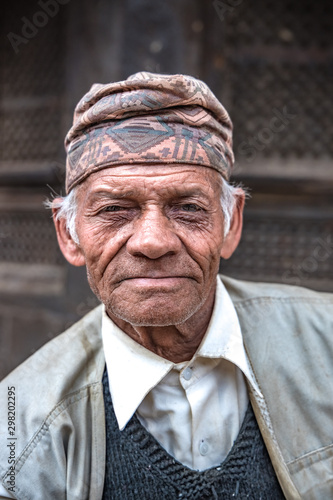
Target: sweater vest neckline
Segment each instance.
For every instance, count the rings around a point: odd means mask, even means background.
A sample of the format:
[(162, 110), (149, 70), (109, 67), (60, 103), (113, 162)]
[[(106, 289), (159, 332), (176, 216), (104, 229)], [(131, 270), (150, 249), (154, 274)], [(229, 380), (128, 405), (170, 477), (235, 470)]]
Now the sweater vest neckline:
[(103, 385), (106, 421), (106, 465), (103, 500), (181, 500), (228, 499), (279, 500), (284, 498), (259, 430), (251, 405), (249, 405), (239, 433), (226, 459), (218, 466), (201, 471), (193, 470), (182, 464), (172, 457), (146, 429), (134, 414), (124, 429), (120, 432), (111, 399), (106, 369), (103, 376)]

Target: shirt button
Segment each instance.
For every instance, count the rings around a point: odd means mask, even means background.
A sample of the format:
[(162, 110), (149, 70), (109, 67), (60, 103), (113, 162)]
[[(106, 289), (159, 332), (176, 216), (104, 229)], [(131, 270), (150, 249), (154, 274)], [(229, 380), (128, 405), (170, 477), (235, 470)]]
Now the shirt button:
[(192, 369), (189, 367), (187, 367), (183, 372), (183, 378), (188, 381), (189, 380), (191, 379), (192, 375)]
[(202, 441), (201, 440), (199, 447), (199, 451), (202, 456), (204, 456), (208, 454), (209, 448), (208, 444), (206, 442)]

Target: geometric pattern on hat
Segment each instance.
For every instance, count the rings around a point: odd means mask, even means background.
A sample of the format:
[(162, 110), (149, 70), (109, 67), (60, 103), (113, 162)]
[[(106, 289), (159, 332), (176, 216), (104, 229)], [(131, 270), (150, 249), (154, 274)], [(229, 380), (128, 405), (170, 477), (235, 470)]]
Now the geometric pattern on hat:
[(109, 127), (105, 126), (105, 131), (122, 149), (126, 153), (141, 153), (164, 141), (167, 138), (173, 135), (173, 130), (157, 116), (149, 118), (150, 120), (141, 121), (136, 119), (132, 119), (122, 120)]

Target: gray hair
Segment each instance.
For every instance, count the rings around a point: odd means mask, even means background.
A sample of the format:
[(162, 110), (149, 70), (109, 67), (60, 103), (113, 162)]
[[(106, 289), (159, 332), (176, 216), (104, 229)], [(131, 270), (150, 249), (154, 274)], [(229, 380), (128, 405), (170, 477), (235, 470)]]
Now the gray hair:
[[(76, 244), (79, 245), (79, 240), (76, 228), (77, 202), (76, 196), (78, 185), (72, 189), (68, 195), (53, 200), (49, 200), (44, 203), (47, 208), (54, 208), (58, 210), (55, 216), (57, 220), (64, 219), (66, 220), (66, 228), (71, 237)], [(238, 198), (242, 190), (241, 186), (234, 186), (226, 181), (223, 177), (221, 177), (222, 183), (222, 191), (220, 201), (224, 219), (224, 237), (229, 233), (233, 212), (235, 207), (238, 202)]]
[(64, 219), (66, 222), (66, 228), (74, 242), (78, 245), (80, 244), (76, 228), (77, 203), (76, 196), (77, 188), (79, 187), (74, 187), (67, 196), (59, 197), (55, 198), (57, 199), (48, 200), (44, 203), (45, 207), (51, 209), (57, 209), (55, 216), (56, 220)]

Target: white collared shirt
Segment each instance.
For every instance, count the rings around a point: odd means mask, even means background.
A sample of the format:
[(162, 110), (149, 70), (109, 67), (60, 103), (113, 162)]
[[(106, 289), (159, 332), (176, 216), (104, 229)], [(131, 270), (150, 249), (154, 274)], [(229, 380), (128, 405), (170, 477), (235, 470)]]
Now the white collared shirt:
[(213, 314), (206, 333), (196, 353), (190, 361), (176, 364), (163, 358), (148, 350), (133, 340), (113, 323), (104, 311), (102, 323), (102, 334), (111, 395), (119, 429), (123, 430), (127, 423), (135, 412), (143, 425), (156, 438), (169, 454), (191, 469), (202, 470), (221, 464), (229, 452), (239, 432), (248, 404), (248, 396), (245, 378), (260, 395), (260, 392), (250, 368), (243, 344), (240, 327), (235, 309), (227, 291), (218, 277)]

